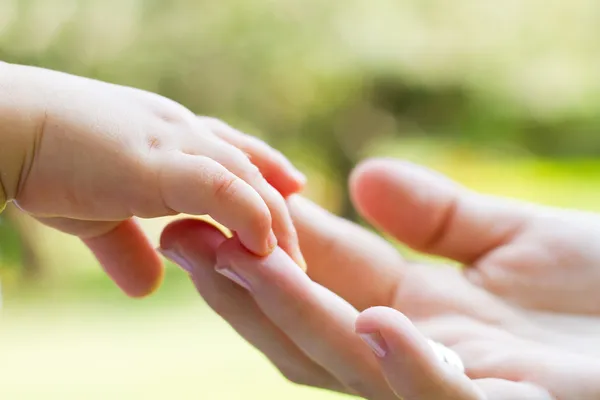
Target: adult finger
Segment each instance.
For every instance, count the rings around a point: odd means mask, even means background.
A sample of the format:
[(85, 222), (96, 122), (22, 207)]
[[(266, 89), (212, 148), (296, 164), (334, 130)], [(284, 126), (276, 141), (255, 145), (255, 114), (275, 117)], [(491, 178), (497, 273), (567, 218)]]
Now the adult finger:
[(142, 297), (152, 293), (159, 287), (163, 277), (163, 268), (160, 259), (146, 236), (133, 219), (122, 221), (92, 221), (74, 220), (63, 218), (38, 218), (42, 223), (69, 234), (79, 237), (95, 256), (108, 276), (128, 295), (132, 297)]
[[(411, 317), (418, 315), (422, 317), (442, 312), (461, 312), (493, 323), (511, 321), (516, 319), (508, 308), (486, 292), (478, 289), (465, 280), (463, 274), (455, 268), (443, 268), (406, 263), (393, 246), (380, 237), (355, 224), (335, 216), (299, 196), (293, 196), (287, 201), (299, 233), (301, 245), (309, 266), (308, 273), (311, 278), (340, 296), (360, 310), (379, 305), (385, 305), (400, 309)], [(484, 306), (473, 308), (473, 300)]]
[(245, 251), (239, 242), (234, 238), (224, 243), (218, 250), (217, 260), (217, 270), (243, 284), (252, 294), (253, 298), (264, 314), (288, 336), (304, 353), (334, 376), (346, 387), (362, 397), (385, 400), (395, 398), (380, 372), (373, 355), (354, 333), (353, 328), (355, 319), (358, 313), (352, 306), (330, 291), (310, 280), (308, 276), (297, 268), (287, 254), (278, 248), (268, 257), (258, 258)]
[(215, 227), (204, 221), (189, 219), (174, 221), (164, 229), (160, 240), (162, 253), (189, 273), (196, 288), (207, 304), (251, 344), (268, 357), (271, 362), (278, 368), (285, 377), (295, 383), (341, 391), (343, 389), (333, 377), (310, 359), (280, 330), (263, 314), (247, 291), (215, 271), (216, 253), (217, 247), (226, 240), (225, 236)]
[(427, 341), (404, 315), (397, 311), (386, 307), (376, 307), (364, 311), (356, 320), (356, 331), (371, 348), (378, 359), (389, 383), (399, 398), (406, 400), (436, 400), (440, 399), (455, 400), (474, 400), (485, 399), (483, 393), (460, 371), (453, 366), (440, 361)]
[(287, 197), (302, 190), (306, 182), (306, 178), (283, 154), (256, 137), (248, 135), (235, 129), (219, 119), (208, 117), (198, 117), (202, 122), (207, 125), (214, 134), (223, 140), (241, 150), (246, 154), (253, 164), (257, 166), (267, 181), (280, 192), (283, 197)]
[(474, 382), (485, 395), (485, 400), (503, 400), (512, 399), (535, 400), (558, 400), (546, 390), (536, 385), (525, 382), (516, 382), (507, 380), (490, 378), (473, 380)]
[(334, 215), (299, 195), (288, 198), (288, 206), (299, 235), (302, 250), (309, 266), (308, 273), (312, 279), (340, 296), (360, 310), (376, 305), (388, 304), (393, 297), (396, 289), (403, 280), (408, 267), (395, 248), (379, 236), (349, 221)]
[(359, 211), (369, 222), (391, 234), (400, 241), (417, 250), (450, 258), (466, 264), (471, 264), (491, 250), (509, 241), (526, 226), (534, 214), (523, 204), (476, 194), (433, 172), (410, 163), (394, 160), (379, 159), (364, 162), (355, 169), (350, 180), (351, 195), (354, 203)]
[(470, 376), (475, 379), (482, 379), (490, 377), (512, 381), (526, 381), (533, 386), (542, 388), (553, 396), (541, 398), (561, 399), (565, 398), (582, 399), (590, 399), (599, 398), (600, 392), (597, 382), (597, 373), (600, 369), (600, 364), (595, 357), (575, 353), (523, 339), (514, 339), (509, 341), (482, 339), (473, 341), (467, 340), (458, 343), (452, 348), (460, 355), (468, 369)]
[[(466, 351), (459, 346), (452, 347), (462, 359), (469, 375), (478, 378), (471, 381), (452, 365), (441, 362), (419, 330), (401, 312), (385, 307), (374, 307), (362, 313), (356, 320), (356, 331), (371, 348), (378, 357), (388, 380), (400, 398), (407, 400), (415, 399), (423, 400), (432, 399), (457, 400), (470, 399), (493, 400), (518, 399), (545, 400), (554, 399), (545, 388), (535, 383), (522, 382), (523, 377), (531, 375), (521, 369), (521, 363), (510, 357), (498, 357), (498, 340), (495, 345), (486, 346), (482, 353), (480, 345)], [(461, 340), (467, 343), (484, 343), (475, 339), (481, 336), (486, 343), (493, 343), (493, 334), (482, 324), (483, 329), (474, 329), (473, 337), (469, 340), (469, 334), (452, 337), (440, 331), (441, 336), (431, 336), (435, 341), (444, 336), (447, 341), (453, 342)], [(448, 320), (446, 326), (451, 328), (461, 321)], [(488, 366), (484, 372), (481, 368), (481, 364)], [(539, 371), (539, 366), (529, 371)], [(511, 342), (504, 341), (512, 347)]]
[(306, 265), (300, 249), (296, 230), (284, 200), (280, 193), (267, 182), (259, 170), (242, 151), (219, 139), (208, 140), (204, 137), (187, 137), (186, 151), (191, 154), (203, 155), (208, 157), (222, 165), (235, 175), (251, 186), (260, 196), (270, 211), (272, 225), (272, 229), (277, 239), (278, 245), (287, 252), (298, 264), (302, 269), (306, 270)]

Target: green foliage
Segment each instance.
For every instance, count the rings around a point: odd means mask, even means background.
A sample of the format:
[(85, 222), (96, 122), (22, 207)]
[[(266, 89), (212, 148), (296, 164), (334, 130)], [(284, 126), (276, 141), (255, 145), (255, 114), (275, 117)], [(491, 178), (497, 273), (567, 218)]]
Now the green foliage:
[[(355, 217), (345, 192), (345, 180), (352, 167), (365, 156), (390, 155), (429, 165), (477, 190), (554, 205), (600, 211), (600, 196), (595, 188), (600, 180), (600, 163), (589, 159), (600, 153), (600, 49), (597, 0), (506, 0), (500, 3), (489, 0), (70, 0), (0, 0), (0, 60), (44, 67), (161, 93), (201, 114), (217, 116), (250, 133), (261, 136), (286, 154), (309, 175), (309, 195), (339, 214)], [(247, 347), (217, 318), (195, 309), (178, 308), (199, 301), (185, 274), (171, 268), (164, 286), (149, 302), (132, 303), (111, 284), (79, 241), (45, 230), (34, 243), (40, 246), (41, 259), (53, 272), (16, 298), (9, 289), (8, 312), (27, 301), (29, 318), (14, 317), (2, 333), (4, 369), (8, 374), (2, 386), (9, 398), (156, 398), (335, 399), (336, 395), (288, 386), (256, 353)], [(20, 267), (25, 231), (0, 218), (0, 263), (3, 285)], [(74, 307), (63, 319), (57, 317), (57, 302)], [(38, 300), (42, 287), (45, 301), (55, 300), (47, 308)]]
[(600, 97), (600, 51), (594, 0), (507, 2), (501, 7), (475, 0), (445, 1), (351, 1), (282, 0), (264, 1), (230, 0), (223, 2), (203, 0), (4, 0), (0, 6), (0, 57), (8, 61), (34, 64), (158, 92), (181, 102), (198, 113), (220, 116), (285, 148), (316, 139), (330, 153), (333, 149), (349, 151), (345, 156), (333, 157), (332, 162), (340, 168), (356, 155), (349, 150), (357, 146), (346, 145), (348, 126), (363, 127), (357, 137), (379, 134), (378, 129), (395, 121), (396, 128), (387, 133), (444, 137), (487, 146), (508, 144), (542, 155), (595, 155), (600, 148), (598, 101)]
[[(263, 137), (281, 150), (310, 175), (309, 195), (346, 217), (356, 217), (345, 193), (345, 181), (352, 167), (365, 156), (395, 153), (403, 158), (419, 152), (417, 160), (450, 171), (467, 171), (474, 163), (494, 159), (501, 163), (526, 157), (565, 158), (594, 157), (600, 150), (600, 73), (600, 43), (597, 39), (597, 6), (594, 0), (561, 1), (557, 0), (508, 1), (501, 4), (476, 0), (338, 1), (300, 0), (4, 0), (0, 2), (0, 59), (45, 67), (157, 92), (184, 104), (197, 113), (217, 116), (248, 132)], [(477, 185), (490, 180), (465, 174), (457, 175)], [(553, 174), (584, 173), (567, 168), (563, 162)], [(538, 176), (524, 173), (529, 167), (516, 167), (525, 182)], [(526, 189), (516, 194), (528, 196)]]
[(14, 225), (9, 222), (3, 214), (0, 214), (0, 266), (4, 268), (18, 268), (22, 261), (21, 256), (22, 242), (19, 234)]

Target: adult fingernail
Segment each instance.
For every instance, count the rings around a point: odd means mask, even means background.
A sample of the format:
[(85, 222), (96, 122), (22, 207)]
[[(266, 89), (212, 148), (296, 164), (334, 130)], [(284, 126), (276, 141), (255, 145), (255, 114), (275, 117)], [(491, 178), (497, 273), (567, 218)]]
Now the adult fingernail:
[(388, 347), (380, 333), (359, 333), (359, 335), (364, 342), (368, 345), (377, 357), (381, 358), (385, 357), (388, 352)]
[(442, 364), (446, 364), (457, 369), (459, 371), (464, 373), (465, 369), (463, 362), (459, 355), (453, 350), (440, 343), (434, 341), (430, 339), (427, 340), (429, 344), (435, 354), (437, 358)]
[(193, 265), (182, 253), (182, 252), (177, 249), (166, 249), (158, 248), (157, 251), (165, 257), (177, 265), (185, 271), (189, 273), (193, 273)]
[(218, 265), (215, 267), (215, 271), (224, 276), (249, 291), (251, 291), (251, 287), (249, 282), (231, 268), (228, 266), (222, 266)]

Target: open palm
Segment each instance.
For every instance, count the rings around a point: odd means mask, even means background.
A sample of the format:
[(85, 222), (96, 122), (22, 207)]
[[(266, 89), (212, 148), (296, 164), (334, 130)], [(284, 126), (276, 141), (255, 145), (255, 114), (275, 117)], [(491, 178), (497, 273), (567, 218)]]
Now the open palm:
[[(235, 239), (227, 241), (216, 229), (197, 221), (179, 221), (166, 229), (160, 246), (177, 252), (190, 270), (195, 284), (208, 303), (243, 336), (264, 353), (291, 381), (356, 394), (372, 399), (480, 399), (596, 398), (591, 371), (598, 372), (598, 360), (582, 353), (581, 342), (597, 343), (579, 330), (600, 327), (593, 317), (582, 321), (576, 330), (564, 328), (567, 319), (598, 312), (594, 286), (600, 284), (600, 253), (591, 245), (600, 224), (595, 216), (543, 208), (477, 195), (417, 166), (390, 161), (372, 161), (357, 169), (352, 180), (352, 192), (357, 209), (373, 224), (416, 250), (449, 258), (467, 265), (466, 273), (454, 267), (407, 262), (389, 243), (357, 226), (333, 216), (300, 198), (289, 202), (309, 267), (310, 280), (280, 251), (266, 259), (257, 259), (246, 253)], [(440, 365), (424, 340), (427, 336), (457, 350), (465, 362), (469, 379)], [(355, 326), (360, 333), (375, 333), (392, 356), (376, 358), (355, 333)], [(251, 290), (247, 290), (214, 272), (217, 264), (235, 273), (234, 279)], [(540, 319), (531, 319), (533, 311)]]

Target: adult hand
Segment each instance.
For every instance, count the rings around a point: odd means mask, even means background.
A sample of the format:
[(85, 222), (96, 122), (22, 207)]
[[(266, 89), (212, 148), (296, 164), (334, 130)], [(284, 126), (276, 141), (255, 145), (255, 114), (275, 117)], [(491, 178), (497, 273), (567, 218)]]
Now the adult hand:
[[(567, 352), (560, 347), (547, 345), (546, 329), (528, 320), (515, 303), (535, 309), (548, 309), (553, 303), (562, 310), (575, 309), (575, 305), (543, 298), (544, 288), (526, 284), (536, 280), (533, 273), (547, 263), (547, 257), (532, 257), (537, 251), (526, 251), (521, 254), (525, 269), (510, 268), (512, 280), (526, 291), (494, 290), (501, 298), (472, 283), (457, 269), (408, 263), (385, 241), (355, 225), (337, 218), (296, 197), (290, 205), (313, 282), (300, 272), (280, 250), (265, 259), (257, 259), (244, 252), (235, 239), (224, 244), (225, 238), (215, 229), (201, 222), (188, 220), (176, 222), (164, 231), (161, 243), (191, 275), (202, 297), (243, 336), (267, 355), (291, 381), (357, 394), (371, 399), (414, 398), (435, 398), (542, 399), (556, 397), (591, 398), (597, 395), (590, 375), (598, 371), (597, 360)], [(570, 246), (560, 247), (546, 244), (552, 221), (572, 221), (571, 230), (581, 229), (584, 219), (569, 220), (570, 215), (497, 200), (473, 194), (419, 168), (401, 163), (376, 161), (362, 165), (354, 175), (352, 190), (357, 207), (370, 221), (415, 248), (461, 261), (475, 260), (468, 276), (483, 287), (489, 286), (485, 255), (512, 254), (516, 263), (520, 248), (553, 251), (566, 248), (593, 264), (593, 258), (584, 242), (566, 238)], [(451, 347), (463, 357), (471, 380), (440, 365), (426, 343), (423, 334)], [(354, 327), (359, 311), (375, 306), (389, 306), (367, 310), (358, 320), (356, 328), (362, 334), (375, 334), (377, 352), (382, 358), (374, 357), (355, 333)], [(218, 248), (221, 271), (240, 284), (235, 284), (214, 272)], [(562, 268), (550, 265), (545, 275), (564, 274)], [(547, 226), (538, 240), (530, 239), (539, 228), (538, 223)], [(417, 324), (417, 329), (404, 317), (392, 309), (400, 310)], [(579, 300), (580, 311), (589, 311), (589, 303)]]

